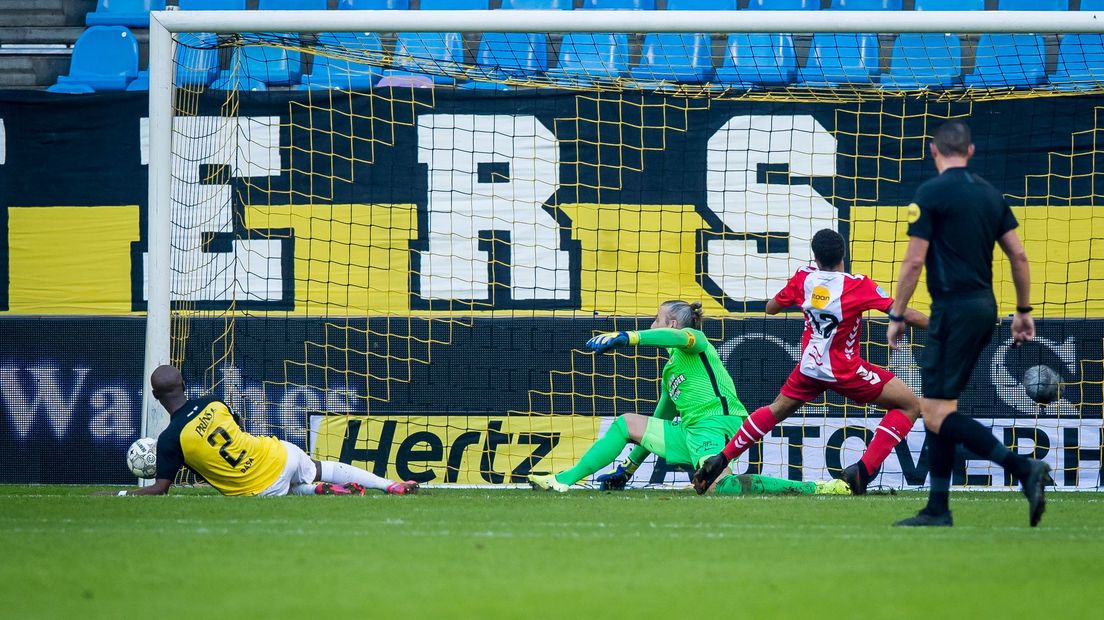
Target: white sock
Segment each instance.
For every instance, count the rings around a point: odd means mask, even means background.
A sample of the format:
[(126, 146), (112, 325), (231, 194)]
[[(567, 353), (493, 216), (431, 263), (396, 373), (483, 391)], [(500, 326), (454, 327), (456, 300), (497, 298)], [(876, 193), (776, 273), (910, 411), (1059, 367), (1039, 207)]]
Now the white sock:
[(304, 483), (292, 487), (289, 491), (289, 495), (314, 495), (316, 491), (316, 484), (310, 484)]
[(356, 483), (372, 489), (386, 490), (388, 486), (392, 484), (391, 480), (379, 477), (370, 472), (344, 463), (331, 461), (321, 461), (321, 481), (339, 484)]

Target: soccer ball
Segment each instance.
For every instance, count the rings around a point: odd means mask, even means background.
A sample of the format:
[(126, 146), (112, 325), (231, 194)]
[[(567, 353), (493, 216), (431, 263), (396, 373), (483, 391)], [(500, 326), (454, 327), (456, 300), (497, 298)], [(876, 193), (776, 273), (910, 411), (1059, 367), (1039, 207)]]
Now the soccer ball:
[(1038, 365), (1028, 369), (1024, 374), (1022, 382), (1029, 397), (1036, 402), (1044, 405), (1052, 402), (1058, 397), (1060, 378), (1057, 372), (1045, 365)]
[(131, 472), (139, 478), (147, 479), (152, 478), (156, 475), (156, 440), (144, 437), (137, 440), (131, 444), (127, 451), (126, 460), (127, 465)]

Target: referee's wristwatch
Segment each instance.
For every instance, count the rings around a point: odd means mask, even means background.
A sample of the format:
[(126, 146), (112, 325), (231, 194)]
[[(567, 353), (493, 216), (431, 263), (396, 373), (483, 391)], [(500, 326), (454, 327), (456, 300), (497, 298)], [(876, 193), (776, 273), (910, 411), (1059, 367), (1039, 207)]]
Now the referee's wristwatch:
[(1031, 306), (1016, 306), (1016, 313), (1021, 314), (1028, 314), (1032, 312), (1034, 308)]
[(902, 315), (896, 315), (891, 311), (887, 311), (887, 314), (890, 321), (899, 323), (901, 322), (905, 322), (906, 318)]

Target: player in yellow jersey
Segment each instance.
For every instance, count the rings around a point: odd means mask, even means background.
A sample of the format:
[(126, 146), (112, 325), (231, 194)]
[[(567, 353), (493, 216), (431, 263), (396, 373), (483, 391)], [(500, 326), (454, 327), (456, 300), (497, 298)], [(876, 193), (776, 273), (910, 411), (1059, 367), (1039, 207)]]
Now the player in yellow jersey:
[(240, 418), (224, 403), (216, 399), (187, 399), (182, 375), (175, 367), (165, 365), (157, 368), (151, 376), (153, 395), (170, 414), (170, 423), (157, 440), (157, 475), (153, 485), (138, 489), (120, 491), (117, 495), (161, 495), (167, 493), (180, 467), (186, 465), (224, 495), (270, 496), (324, 494), (363, 494), (367, 487), (398, 495), (417, 492), (418, 484), (412, 481), (394, 482), (362, 469), (338, 462), (313, 460), (299, 447), (273, 437), (256, 437), (242, 429)]

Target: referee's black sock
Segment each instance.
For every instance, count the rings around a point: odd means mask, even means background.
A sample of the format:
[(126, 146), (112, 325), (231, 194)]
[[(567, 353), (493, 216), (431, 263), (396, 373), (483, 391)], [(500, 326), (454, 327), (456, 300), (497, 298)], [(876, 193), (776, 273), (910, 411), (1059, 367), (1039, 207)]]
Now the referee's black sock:
[(953, 412), (943, 420), (939, 434), (957, 443), (961, 443), (968, 449), (979, 456), (983, 456), (1000, 465), (1019, 480), (1027, 476), (1030, 470), (1029, 460), (1024, 457), (1011, 452), (1008, 448), (998, 441), (991, 431), (972, 418)]
[(955, 449), (955, 445), (947, 438), (927, 430), (927, 438), (929, 469), (929, 481), (930, 487), (928, 503), (924, 511), (935, 516), (949, 512), (949, 494)]

